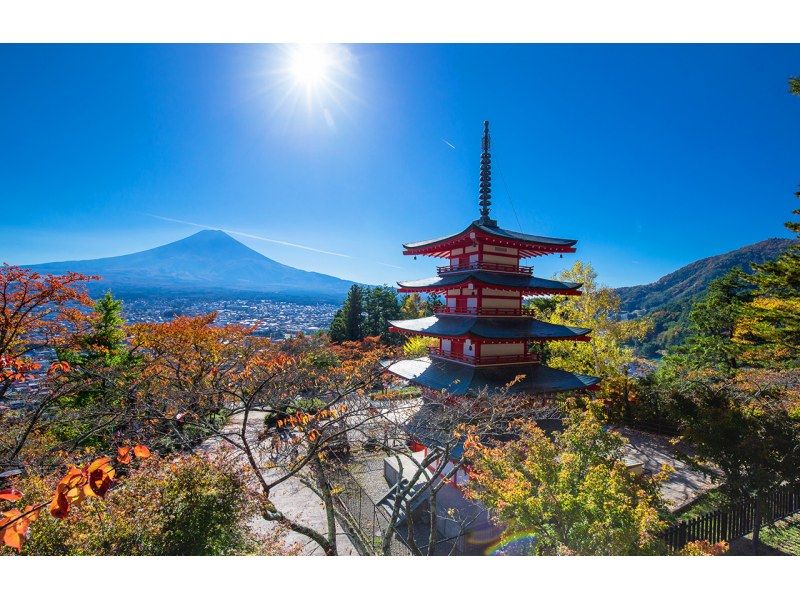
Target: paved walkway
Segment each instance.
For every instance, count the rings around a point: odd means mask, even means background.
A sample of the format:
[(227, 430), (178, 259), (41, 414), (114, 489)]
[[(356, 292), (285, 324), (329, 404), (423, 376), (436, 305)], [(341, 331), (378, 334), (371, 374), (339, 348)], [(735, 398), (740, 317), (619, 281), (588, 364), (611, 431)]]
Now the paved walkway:
[[(327, 529), (327, 520), (323, 502), (315, 493), (299, 480), (295, 478), (289, 478), (272, 489), (270, 496), (273, 503), (289, 518), (325, 534)], [(302, 546), (301, 555), (324, 555), (320, 546), (301, 534), (289, 530), (286, 539), (287, 545), (299, 544)], [(337, 535), (337, 547), (340, 555), (354, 555), (358, 554), (346, 534), (341, 531)], [(263, 427), (264, 413), (253, 413), (248, 421), (248, 427), (254, 437)], [(257, 516), (250, 522), (255, 531), (269, 531), (275, 524)], [(217, 438), (212, 438), (202, 445), (201, 449), (211, 452), (219, 449), (221, 441)], [(242, 420), (241, 416), (235, 416), (226, 424), (225, 430), (234, 430), (241, 428)], [(264, 475), (268, 481), (277, 479), (281, 475), (278, 470), (264, 469)], [(245, 459), (244, 455), (239, 454), (241, 458)]]
[(675, 456), (675, 449), (670, 443), (667, 437), (637, 430), (627, 427), (616, 427), (617, 431), (628, 439), (629, 443), (625, 451), (625, 456), (644, 462), (645, 473), (652, 474), (660, 470), (662, 464), (667, 464), (675, 470), (661, 486), (661, 494), (671, 511), (675, 511), (695, 500), (697, 496), (718, 485), (711, 478), (695, 469)]

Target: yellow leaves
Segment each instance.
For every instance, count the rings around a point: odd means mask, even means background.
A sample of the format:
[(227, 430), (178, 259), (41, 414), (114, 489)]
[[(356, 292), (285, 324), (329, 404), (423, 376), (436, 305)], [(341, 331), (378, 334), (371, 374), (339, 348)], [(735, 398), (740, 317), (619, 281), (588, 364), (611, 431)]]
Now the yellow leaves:
[(721, 556), (728, 552), (729, 548), (729, 544), (724, 541), (712, 544), (706, 540), (696, 540), (685, 545), (680, 554), (684, 556)]
[(150, 457), (151, 453), (149, 449), (145, 446), (141, 445), (136, 445), (133, 450), (136, 457), (140, 459), (146, 459)]

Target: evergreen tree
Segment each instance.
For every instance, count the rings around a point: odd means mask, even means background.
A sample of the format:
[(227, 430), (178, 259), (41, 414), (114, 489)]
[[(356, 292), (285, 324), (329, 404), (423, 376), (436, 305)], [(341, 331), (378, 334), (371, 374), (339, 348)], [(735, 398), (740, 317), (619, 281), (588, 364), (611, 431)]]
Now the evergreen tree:
[(397, 344), (402, 339), (398, 334), (388, 333), (389, 321), (399, 319), (401, 315), (396, 291), (386, 285), (371, 289), (365, 298), (365, 318), (363, 326), (365, 336), (380, 336), (383, 342), (389, 344)]
[(69, 377), (82, 381), (82, 390), (61, 400), (63, 425), (56, 426), (56, 434), (64, 439), (79, 438), (84, 445), (93, 445), (104, 441), (101, 436), (89, 433), (95, 422), (90, 421), (68, 424), (69, 418), (65, 414), (81, 410), (89, 406), (101, 404), (116, 408), (123, 404), (140, 371), (141, 357), (126, 342), (125, 322), (122, 316), (122, 301), (116, 299), (108, 292), (95, 303), (89, 330), (83, 333), (76, 334), (69, 348), (57, 351), (58, 358), (70, 364)]
[(345, 313), (345, 335), (348, 340), (360, 340), (364, 336), (363, 332), (364, 324), (364, 303), (363, 299), (364, 293), (362, 287), (358, 285), (353, 285), (348, 292), (348, 296), (346, 301), (347, 309)]
[(721, 277), (712, 281), (709, 285), (706, 294), (693, 303), (689, 313), (690, 333), (685, 342), (669, 354), (668, 362), (674, 365), (682, 365), (694, 368), (711, 369), (728, 373), (741, 366), (740, 355), (742, 347), (735, 339), (737, 324), (746, 306), (751, 298), (751, 288), (742, 269), (737, 266)]
[[(755, 286), (754, 299), (745, 312), (739, 328), (739, 336), (742, 341), (753, 344), (767, 345), (766, 350), (761, 353), (762, 359), (778, 364), (784, 363), (788, 360), (796, 360), (800, 350), (800, 241), (791, 247), (771, 262), (753, 266), (754, 274), (749, 278)], [(786, 222), (785, 227), (797, 235), (800, 240), (800, 222)], [(800, 209), (794, 209), (793, 214), (800, 215)], [(800, 191), (795, 195), (800, 199)]]
[(366, 315), (364, 312), (364, 289), (355, 283), (350, 289), (342, 307), (335, 313), (330, 329), (331, 340), (337, 342), (359, 340), (365, 336), (366, 327), (365, 323)]
[(329, 336), (333, 342), (341, 342), (347, 340), (346, 335), (346, 312), (348, 309), (347, 302), (345, 299), (345, 303), (342, 308), (338, 309), (335, 313), (331, 324), (329, 328)]
[(430, 316), (434, 314), (436, 309), (444, 305), (444, 303), (441, 296), (437, 294), (433, 293), (429, 293), (426, 298), (424, 305), (424, 316)]

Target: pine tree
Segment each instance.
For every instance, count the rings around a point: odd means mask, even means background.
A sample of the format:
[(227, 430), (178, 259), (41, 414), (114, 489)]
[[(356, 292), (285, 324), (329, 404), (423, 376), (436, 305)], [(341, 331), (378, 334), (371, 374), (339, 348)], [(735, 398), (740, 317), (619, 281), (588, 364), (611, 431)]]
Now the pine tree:
[(380, 336), (383, 342), (389, 344), (396, 344), (401, 341), (399, 336), (388, 332), (389, 321), (399, 319), (401, 315), (396, 291), (389, 286), (380, 286), (372, 289), (365, 296), (365, 316), (363, 332), (365, 336)]
[(348, 340), (360, 340), (363, 336), (364, 320), (363, 289), (358, 285), (353, 285), (348, 292), (348, 296), (346, 301), (347, 307), (345, 314), (345, 335)]
[[(755, 286), (754, 299), (746, 312), (741, 327), (740, 335), (743, 339), (758, 343), (767, 343), (772, 347), (771, 356), (775, 362), (783, 362), (787, 359), (796, 358), (800, 349), (800, 222), (785, 222), (786, 228), (798, 235), (798, 242), (780, 255), (773, 261), (758, 265), (753, 265), (754, 274), (749, 278)], [(800, 215), (800, 209), (794, 209), (793, 214)], [(800, 190), (795, 194), (800, 200)]]
[(739, 358), (742, 348), (735, 338), (738, 323), (751, 297), (751, 288), (742, 269), (737, 267), (710, 283), (705, 294), (693, 303), (689, 313), (690, 327), (690, 334), (686, 341), (672, 352), (667, 360), (674, 364), (680, 364), (694, 368), (713, 369), (724, 372), (730, 373), (741, 365)]

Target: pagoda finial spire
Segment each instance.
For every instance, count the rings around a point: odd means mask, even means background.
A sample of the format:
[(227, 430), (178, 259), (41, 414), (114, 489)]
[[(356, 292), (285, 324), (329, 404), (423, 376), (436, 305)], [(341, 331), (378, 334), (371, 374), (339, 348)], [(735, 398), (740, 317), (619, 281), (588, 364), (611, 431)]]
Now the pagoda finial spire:
[(481, 217), (478, 222), (483, 225), (496, 226), (496, 221), (489, 218), (491, 201), (491, 160), (490, 145), (489, 120), (483, 122), (484, 128), (482, 143), (482, 148), (480, 172), (479, 197), (480, 213)]

